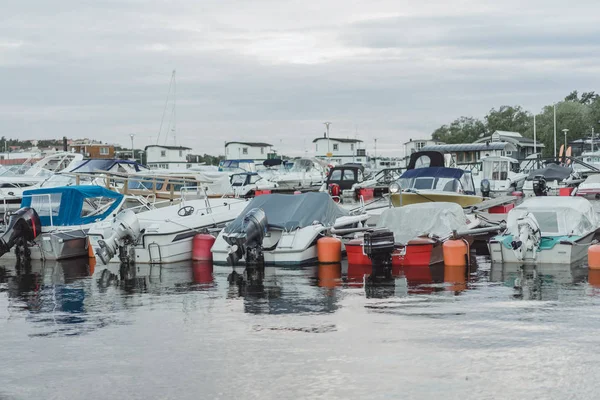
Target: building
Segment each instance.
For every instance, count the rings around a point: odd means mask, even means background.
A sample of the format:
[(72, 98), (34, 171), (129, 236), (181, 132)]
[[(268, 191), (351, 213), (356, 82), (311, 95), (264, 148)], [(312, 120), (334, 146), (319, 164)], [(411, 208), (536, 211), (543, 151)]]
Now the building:
[(115, 149), (114, 145), (107, 144), (96, 142), (74, 142), (69, 146), (68, 150), (72, 152), (82, 154), (85, 158), (100, 159), (111, 159), (115, 157)]
[(544, 146), (544, 144), (540, 142), (534, 143), (533, 139), (523, 137), (520, 133), (516, 132), (502, 131), (496, 131), (490, 135), (484, 136), (474, 142), (476, 143), (497, 142), (507, 142), (513, 144), (517, 149), (513, 152), (507, 150), (505, 155), (517, 159), (524, 159), (528, 156), (535, 153), (541, 153)]
[(183, 170), (191, 167), (192, 163), (188, 162), (188, 156), (192, 155), (192, 149), (188, 147), (180, 146), (150, 145), (145, 147), (146, 159), (147, 166), (150, 168), (177, 170)]
[(404, 166), (408, 165), (409, 160), (411, 155), (416, 152), (420, 151), (427, 146), (443, 144), (444, 143), (429, 139), (419, 139), (415, 140), (411, 139), (403, 144), (404, 148), (404, 155), (403, 162)]
[(270, 144), (262, 142), (238, 142), (234, 141), (225, 143), (225, 159), (249, 159), (258, 162), (262, 162), (270, 158), (275, 158), (275, 153), (272, 148), (273, 146)]
[(362, 147), (363, 141), (358, 139), (342, 138), (328, 138), (324, 135), (313, 140), (315, 147), (315, 157), (329, 160), (338, 164), (351, 163), (360, 163), (364, 164), (368, 161), (365, 149)]
[(489, 156), (510, 156), (517, 151), (517, 147), (513, 144), (508, 142), (488, 142), (484, 143), (450, 144), (429, 145), (421, 148), (421, 151), (436, 151), (448, 155), (446, 163), (448, 167), (471, 165), (475, 168), (482, 158)]

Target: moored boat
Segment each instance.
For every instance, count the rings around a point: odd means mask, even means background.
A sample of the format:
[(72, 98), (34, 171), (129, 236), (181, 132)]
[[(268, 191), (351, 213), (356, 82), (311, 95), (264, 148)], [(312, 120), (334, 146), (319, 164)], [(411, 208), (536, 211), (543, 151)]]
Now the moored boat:
[[(477, 227), (480, 222), (476, 217), (472, 216), (467, 217), (461, 207), (457, 203), (441, 202), (431, 202), (409, 205), (399, 208), (393, 208), (385, 210), (378, 221), (377, 228), (387, 229), (393, 233), (395, 245), (392, 254), (392, 266), (428, 266), (443, 261), (442, 245), (445, 240), (449, 239), (454, 231), (465, 231)], [(349, 264), (371, 265), (371, 261), (364, 251), (364, 238), (357, 238), (345, 243)], [(468, 237), (467, 241), (472, 242), (472, 238)]]
[(490, 239), (489, 248), (492, 262), (498, 263), (551, 264), (570, 264), (582, 259), (587, 255), (587, 249), (592, 242), (600, 224), (592, 205), (588, 200), (580, 197), (538, 197), (528, 199), (513, 209), (508, 214), (506, 231)]

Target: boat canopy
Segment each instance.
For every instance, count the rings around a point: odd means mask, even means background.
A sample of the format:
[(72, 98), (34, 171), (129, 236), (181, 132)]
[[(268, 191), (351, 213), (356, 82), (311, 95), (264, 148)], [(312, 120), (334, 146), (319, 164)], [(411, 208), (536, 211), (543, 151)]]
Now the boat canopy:
[(243, 227), (245, 215), (251, 210), (257, 208), (262, 209), (266, 215), (269, 227), (273, 227), (283, 229), (289, 231), (306, 227), (312, 225), (317, 222), (325, 226), (333, 226), (337, 218), (349, 215), (348, 211), (340, 207), (327, 193), (321, 192), (312, 192), (298, 195), (274, 194), (260, 196), (253, 198), (239, 216), (224, 229), (225, 233), (241, 232)]
[(599, 225), (598, 219), (591, 203), (586, 198), (571, 196), (567, 197), (553, 196), (549, 197), (543, 196), (538, 197), (529, 198), (509, 212), (507, 219), (507, 230), (514, 235), (518, 235), (518, 219), (524, 217), (527, 213), (531, 213), (535, 218), (539, 224), (542, 235), (547, 236), (561, 236), (570, 235), (583, 236), (597, 229)]
[(79, 185), (37, 189), (24, 191), (21, 206), (34, 208), (39, 215), (42, 226), (69, 226), (89, 224), (106, 218), (118, 207), (121, 202), (123, 195), (100, 186), (92, 185)]
[(571, 167), (565, 167), (555, 164), (550, 164), (544, 168), (531, 171), (527, 178), (528, 181), (534, 180), (535, 176), (542, 175), (547, 180), (553, 181), (556, 180), (561, 181), (569, 177), (573, 171)]
[(425, 190), (438, 190), (448, 192), (454, 192), (472, 195), (476, 194), (471, 174), (464, 170), (455, 168), (439, 167), (428, 167), (426, 168), (419, 168), (405, 171), (400, 177), (398, 181), (402, 189)]
[(108, 172), (122, 172), (126, 173), (135, 171), (136, 172), (147, 170), (148, 168), (134, 161), (115, 159), (91, 159), (83, 161), (69, 172), (78, 173), (94, 173), (107, 171)]
[(427, 202), (386, 209), (381, 215), (378, 222), (377, 227), (386, 228), (392, 231), (394, 235), (395, 242), (401, 244), (405, 244), (409, 241), (420, 236), (431, 235), (441, 237), (451, 234), (453, 230), (464, 231), (467, 229), (466, 218), (463, 210), (461, 206), (455, 203), (445, 202)]

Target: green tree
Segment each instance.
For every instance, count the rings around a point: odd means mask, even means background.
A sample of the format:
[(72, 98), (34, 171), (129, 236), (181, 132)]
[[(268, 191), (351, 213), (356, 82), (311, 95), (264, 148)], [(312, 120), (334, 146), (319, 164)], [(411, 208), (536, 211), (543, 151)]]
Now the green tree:
[[(589, 134), (591, 129), (590, 117), (590, 107), (579, 102), (566, 101), (556, 104), (557, 138), (557, 153), (564, 141), (564, 136), (563, 129), (568, 129), (568, 141), (579, 139)], [(550, 105), (544, 107), (541, 114), (536, 115), (537, 140), (543, 142), (545, 146), (543, 156), (552, 156), (554, 153), (554, 107)]]
[(481, 121), (472, 117), (464, 117), (464, 116), (457, 119), (448, 125), (444, 125), (434, 131), (431, 137), (435, 140), (450, 144), (453, 143), (471, 143), (478, 139), (482, 133), (486, 132), (485, 124)]
[(524, 135), (530, 131), (532, 131), (532, 114), (524, 109), (520, 106), (511, 106), (503, 105), (497, 110), (492, 108), (485, 118), (487, 131), (491, 133), (498, 130), (501, 131), (508, 131), (520, 133)]

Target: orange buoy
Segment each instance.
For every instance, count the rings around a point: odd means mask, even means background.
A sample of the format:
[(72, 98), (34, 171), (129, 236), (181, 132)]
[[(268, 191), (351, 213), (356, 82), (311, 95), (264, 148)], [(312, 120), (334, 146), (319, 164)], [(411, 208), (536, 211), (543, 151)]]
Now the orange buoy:
[(94, 273), (96, 264), (96, 260), (94, 252), (93, 247), (88, 237), (88, 258), (89, 274), (91, 277)]
[(209, 284), (213, 282), (213, 265), (211, 261), (193, 261), (193, 282), (201, 284)]
[(443, 254), (444, 264), (447, 266), (454, 266), (461, 267), (467, 265), (468, 255), (468, 246), (466, 242), (462, 240), (448, 240), (443, 243)]
[(317, 242), (317, 247), (318, 259), (319, 263), (337, 263), (341, 262), (341, 249), (342, 243), (340, 239), (332, 237), (321, 237)]
[(596, 245), (591, 245), (588, 249), (588, 265), (590, 269), (600, 269), (600, 245), (598, 244), (594, 244)]
[(341, 284), (341, 263), (333, 263), (327, 264), (319, 265), (318, 270), (318, 287), (324, 287), (333, 288)]
[(197, 261), (212, 261), (212, 254), (211, 249), (215, 241), (215, 237), (211, 235), (207, 234), (196, 234), (193, 239), (192, 244), (192, 260)]

